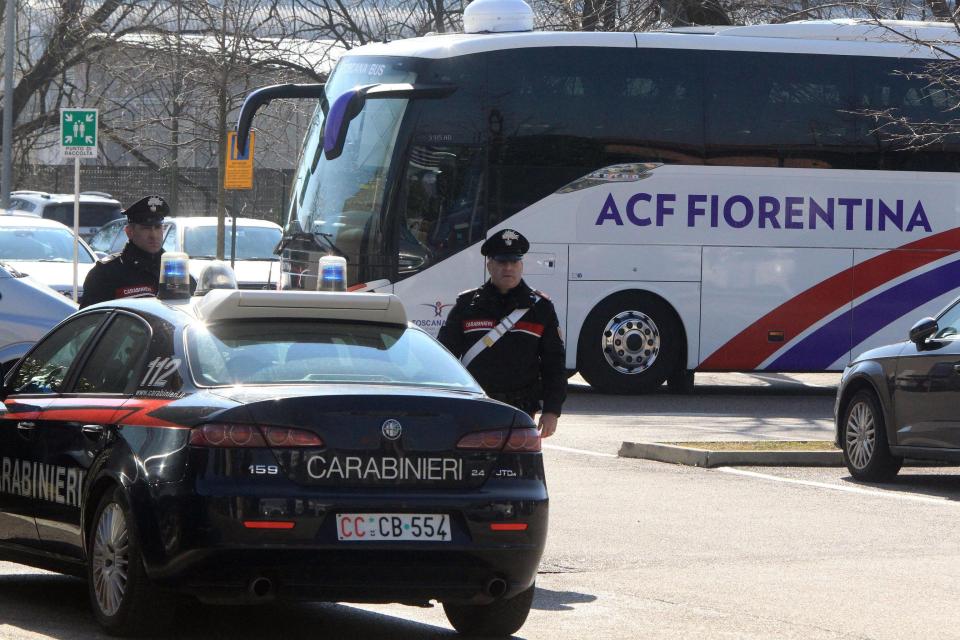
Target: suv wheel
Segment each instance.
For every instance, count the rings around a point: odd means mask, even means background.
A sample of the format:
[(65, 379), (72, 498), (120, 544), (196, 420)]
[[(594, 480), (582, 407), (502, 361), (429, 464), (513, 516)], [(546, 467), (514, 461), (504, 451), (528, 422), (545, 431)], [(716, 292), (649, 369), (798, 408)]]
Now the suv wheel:
[(851, 475), (857, 480), (872, 481), (882, 481), (889, 480), (896, 476), (902, 465), (902, 458), (894, 456), (890, 453), (884, 421), (877, 397), (873, 392), (864, 390), (856, 393), (848, 404), (843, 420), (843, 459)]

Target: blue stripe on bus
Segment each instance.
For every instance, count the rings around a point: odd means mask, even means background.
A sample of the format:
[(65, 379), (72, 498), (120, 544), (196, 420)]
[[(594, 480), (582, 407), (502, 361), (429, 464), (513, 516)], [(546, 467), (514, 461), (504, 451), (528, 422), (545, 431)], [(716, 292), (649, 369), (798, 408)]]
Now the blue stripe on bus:
[(790, 348), (763, 370), (772, 371), (824, 370), (861, 343), (894, 321), (920, 306), (960, 286), (960, 260), (956, 260), (900, 283), (876, 295), (830, 321)]

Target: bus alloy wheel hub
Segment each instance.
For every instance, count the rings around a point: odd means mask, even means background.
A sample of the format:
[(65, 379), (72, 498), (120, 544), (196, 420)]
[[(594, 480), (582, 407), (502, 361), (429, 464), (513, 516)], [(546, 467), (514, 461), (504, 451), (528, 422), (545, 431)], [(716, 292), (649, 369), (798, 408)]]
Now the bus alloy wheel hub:
[(604, 328), (602, 336), (602, 347), (605, 358), (609, 365), (620, 373), (637, 374), (644, 372), (652, 366), (660, 352), (660, 332), (654, 320), (640, 311), (623, 311), (611, 319)]

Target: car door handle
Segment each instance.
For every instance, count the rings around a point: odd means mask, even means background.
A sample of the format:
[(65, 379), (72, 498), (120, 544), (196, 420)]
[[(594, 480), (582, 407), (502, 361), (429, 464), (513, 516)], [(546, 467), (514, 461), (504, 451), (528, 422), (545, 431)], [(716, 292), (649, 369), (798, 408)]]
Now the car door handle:
[(17, 423), (18, 430), (25, 431), (29, 431), (35, 428), (35, 423), (28, 421), (22, 421)]
[(103, 425), (95, 424), (88, 424), (81, 427), (81, 432), (86, 436), (92, 438), (98, 438), (104, 433), (104, 429)]

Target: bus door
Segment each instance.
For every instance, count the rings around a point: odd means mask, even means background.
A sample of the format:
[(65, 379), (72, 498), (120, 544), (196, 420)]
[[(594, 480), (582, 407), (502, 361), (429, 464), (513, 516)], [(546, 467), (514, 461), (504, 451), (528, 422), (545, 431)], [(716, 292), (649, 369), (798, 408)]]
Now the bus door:
[(396, 249), (397, 281), (393, 290), (403, 301), (411, 322), (434, 335), (438, 333), (459, 292), (480, 286), (487, 277), (479, 248), (485, 237), (485, 211), (484, 186), (485, 150), (481, 144), (413, 144), (401, 182), (397, 208)]

